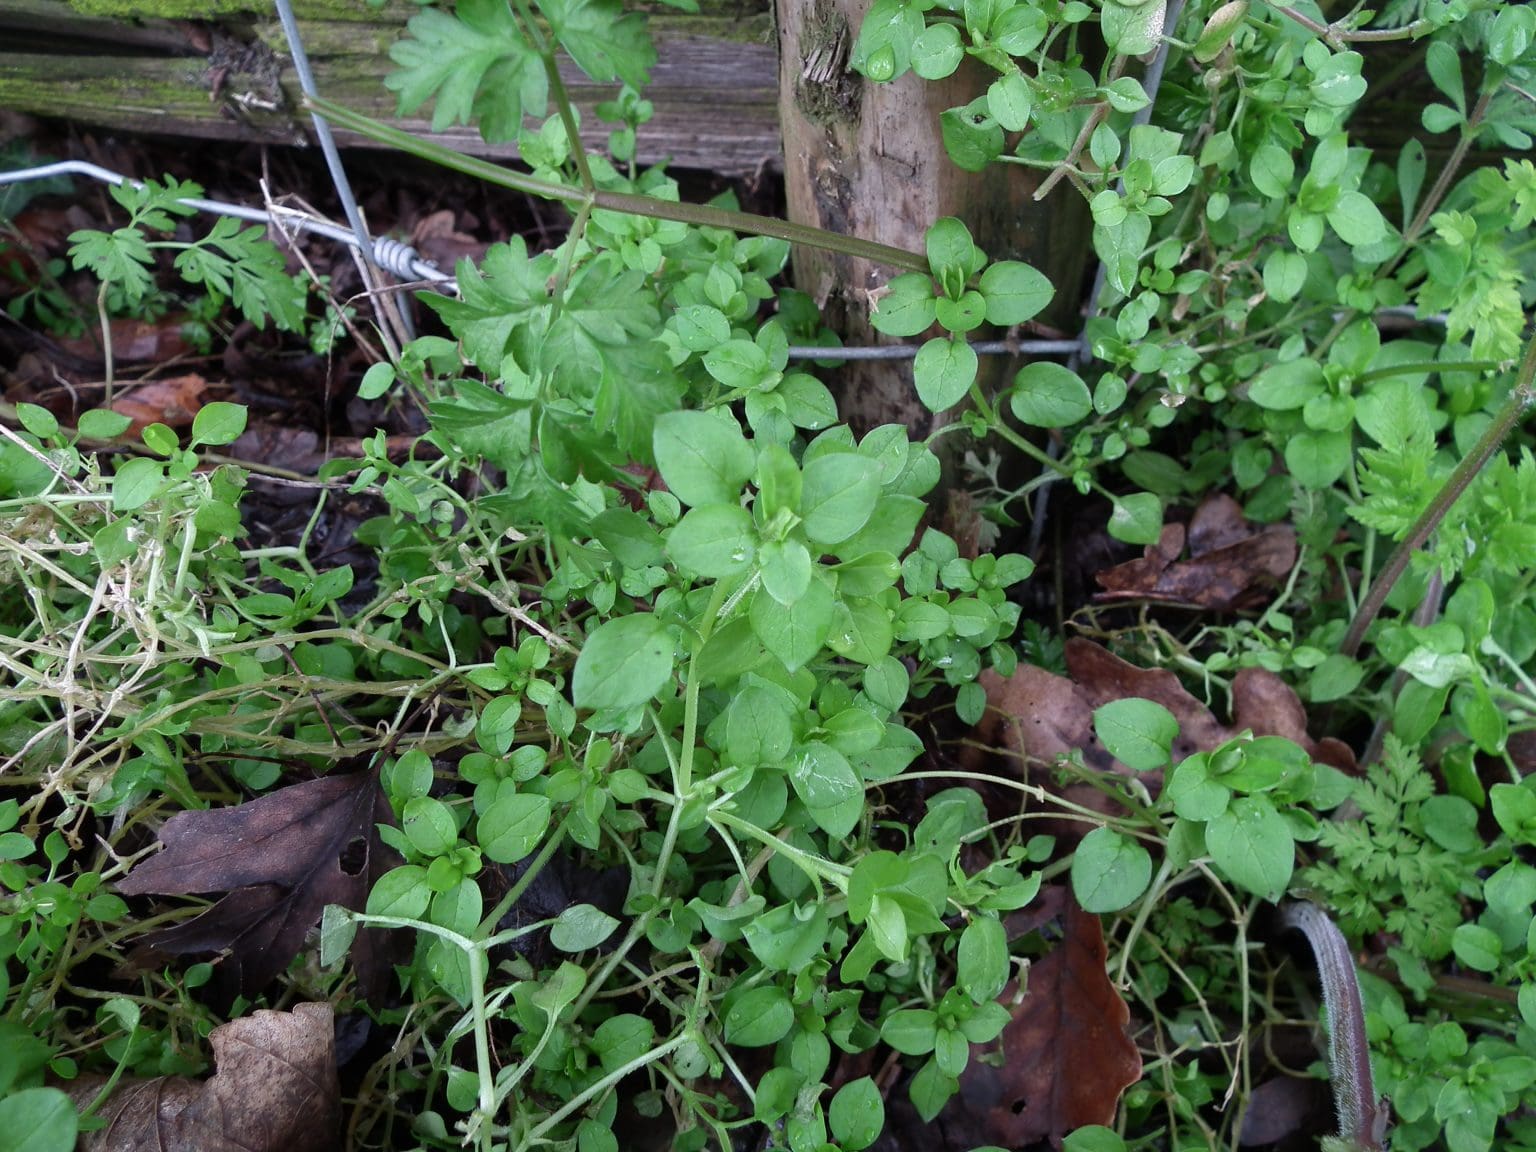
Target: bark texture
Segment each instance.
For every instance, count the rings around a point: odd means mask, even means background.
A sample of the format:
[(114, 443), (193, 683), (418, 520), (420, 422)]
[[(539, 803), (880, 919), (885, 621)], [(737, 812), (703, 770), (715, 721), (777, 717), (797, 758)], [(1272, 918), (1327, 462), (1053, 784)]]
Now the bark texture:
[[(966, 104), (984, 91), (988, 78), (980, 68), (964, 67), (945, 82), (927, 83), (911, 73), (890, 84), (871, 84), (847, 66), (851, 47), (869, 0), (777, 0), (780, 59), (779, 100), (788, 208), (790, 219), (922, 252), (924, 230), (941, 215), (961, 218), (989, 257), (1025, 259), (1050, 277), (1059, 294), (1048, 319), (1074, 332), (1083, 274), (1089, 257), (1087, 208), (1070, 188), (1059, 186), (1042, 203), (1032, 200), (1041, 175), (1030, 169), (996, 163), (981, 173), (964, 173), (947, 158), (940, 135), (939, 116), (944, 109)], [(796, 283), (822, 304), (829, 324), (850, 343), (879, 342), (869, 325), (869, 311), (892, 271), (834, 253), (798, 249), (793, 260)], [(910, 361), (852, 363), (841, 371), (841, 414), (859, 430), (885, 423), (906, 423), (915, 439), (926, 435), (949, 415), (934, 417), (920, 404), (912, 387)], [(995, 361), (983, 365), (984, 377), (1005, 367)]]

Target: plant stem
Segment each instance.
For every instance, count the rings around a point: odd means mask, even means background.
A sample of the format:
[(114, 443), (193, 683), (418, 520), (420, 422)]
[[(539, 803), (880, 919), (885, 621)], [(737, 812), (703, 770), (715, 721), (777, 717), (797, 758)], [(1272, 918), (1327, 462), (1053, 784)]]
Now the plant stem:
[(1339, 1140), (1369, 1152), (1381, 1152), (1385, 1116), (1375, 1096), (1363, 1010), (1353, 958), (1343, 934), (1322, 909), (1308, 902), (1289, 903), (1280, 913), (1285, 924), (1304, 934), (1315, 956), (1322, 988), (1329, 1039), (1329, 1066), (1339, 1124)]
[(1536, 378), (1536, 333), (1532, 333), (1515, 383), (1502, 408), (1469, 453), (1464, 457), (1394, 550), (1362, 600), (1340, 647), (1341, 654), (1351, 657), (1356, 655), (1366, 632), (1384, 604), (1394, 585), (1406, 569), (1413, 556), (1423, 545), (1526, 412), (1533, 399), (1533, 382)]
[(537, 23), (525, 0), (511, 0), (519, 17), (526, 36), (540, 58), (547, 76), (551, 94), (565, 129), (582, 187), (590, 192), (596, 188), (580, 136), (571, 102), (558, 69), (554, 48)]
[(1493, 83), (1483, 92), (1467, 119), (1450, 156), (1438, 175), (1436, 181), (1420, 206), (1404, 236), (1405, 248), (1418, 237), (1447, 193), (1477, 134), (1498, 85)]
[(780, 239), (787, 242), (836, 252), (882, 265), (925, 274), (930, 270), (925, 255), (882, 244), (787, 221), (703, 205), (678, 203), (647, 196), (598, 189), (592, 191), (532, 177), (418, 138), (324, 99), (317, 97), (304, 99), (306, 107), (319, 112), (338, 125), (364, 137), (486, 182), (546, 199), (577, 205), (590, 201), (595, 208)]

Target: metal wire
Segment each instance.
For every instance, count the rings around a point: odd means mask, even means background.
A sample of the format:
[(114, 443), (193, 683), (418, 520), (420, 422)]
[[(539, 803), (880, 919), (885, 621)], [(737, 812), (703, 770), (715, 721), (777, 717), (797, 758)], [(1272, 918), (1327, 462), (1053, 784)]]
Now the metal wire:
[[(791, 346), (787, 351), (791, 360), (826, 360), (859, 361), (913, 359), (924, 345), (918, 344), (867, 346)], [(1061, 355), (1072, 351), (1079, 345), (1077, 340), (1060, 339), (1056, 340), (1008, 341), (977, 341), (970, 344), (971, 349), (979, 355)]]
[[(375, 246), (363, 221), (328, 123), (318, 112), (311, 111), (311, 119), (336, 192), (357, 242), (356, 247), (364, 256), (366, 262), (373, 262), (377, 265)], [(277, 11), (302, 92), (306, 97), (315, 98), (318, 94), (294, 13), (289, 0), (276, 0)], [(406, 340), (414, 337), (414, 328), (408, 311), (402, 308), (389, 308), (397, 319)], [(365, 283), (371, 278), (364, 272)], [(376, 309), (380, 301), (374, 299)]]
[[(317, 235), (358, 249), (361, 243), (356, 232), (277, 204), (269, 210), (205, 198), (183, 198), (178, 201), (200, 211), (276, 226), (281, 229), (290, 227), (302, 233)], [(410, 246), (387, 236), (368, 241), (368, 254), (377, 266), (405, 279), (427, 280), (439, 285), (453, 286), (453, 278), (442, 272)], [(29, 168), (0, 172), (0, 185), (40, 180), (62, 175), (81, 175), (112, 185), (130, 184), (137, 188), (143, 186), (119, 173), (85, 161), (67, 160)]]

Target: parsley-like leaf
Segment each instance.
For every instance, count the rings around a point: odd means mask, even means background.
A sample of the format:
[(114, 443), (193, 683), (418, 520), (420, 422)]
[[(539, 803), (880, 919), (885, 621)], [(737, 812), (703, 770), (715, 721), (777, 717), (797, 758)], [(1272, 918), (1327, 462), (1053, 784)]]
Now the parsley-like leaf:
[(547, 106), (547, 78), (540, 60), (526, 41), (506, 0), (462, 0), (453, 14), (430, 7), (410, 19), (406, 36), (391, 48), (390, 56), (402, 69), (387, 76), (385, 86), (398, 93), (399, 114), (410, 114), (435, 96), (432, 129), (439, 133), (455, 123), (478, 122), (482, 137), (491, 144), (514, 140), (525, 116), (542, 117)]
[(656, 64), (656, 55), (642, 15), (623, 12), (619, 0), (542, 0), (541, 5), (560, 44), (589, 77), (600, 82), (622, 81), (637, 89), (649, 83), (649, 69)]

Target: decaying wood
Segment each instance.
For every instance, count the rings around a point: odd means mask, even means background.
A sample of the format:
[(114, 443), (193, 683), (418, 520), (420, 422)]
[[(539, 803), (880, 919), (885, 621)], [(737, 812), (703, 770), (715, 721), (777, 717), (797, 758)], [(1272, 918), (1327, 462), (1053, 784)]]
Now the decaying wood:
[[(1063, 184), (1039, 204), (1032, 199), (1041, 174), (1018, 166), (996, 164), (979, 173), (964, 173), (949, 161), (940, 137), (939, 114), (947, 108), (966, 104), (985, 91), (987, 77), (981, 68), (964, 67), (948, 80), (929, 84), (911, 73), (888, 84), (871, 84), (848, 68), (849, 52), (868, 0), (778, 0), (780, 115), (784, 139), (786, 193), (790, 219), (920, 252), (924, 247), (923, 231), (939, 216), (957, 216), (967, 224), (979, 246), (994, 259), (1019, 258), (1036, 266), (1058, 286), (1059, 322), (1075, 328), (1083, 271), (1089, 256), (1087, 211), (1079, 195)], [(869, 311), (893, 272), (840, 254), (800, 248), (794, 254), (796, 283), (824, 307), (828, 323), (850, 343), (879, 342), (869, 324)], [(912, 388), (910, 361), (852, 363), (841, 371), (840, 413), (855, 427), (902, 422), (921, 440), (951, 414), (935, 417), (920, 404)], [(962, 438), (940, 439), (945, 446)]]
[[(58, 116), (108, 128), (207, 138), (305, 144), (310, 138), (305, 117), (297, 111), (299, 88), (270, 4), (253, 14), (254, 0), (74, 0), (0, 0), (0, 107), (36, 115)], [(638, 134), (639, 160), (746, 175), (777, 164), (780, 154), (775, 53), (765, 0), (717, 0), (696, 17), (660, 10), (651, 16), (659, 60), (646, 94), (656, 115)], [(382, 86), (393, 66), (387, 51), (418, 6), (397, 0), (376, 11), (363, 0), (302, 0), (297, 5), (302, 37), (322, 94), (366, 115), (391, 120), (396, 96)], [(486, 145), (475, 130), (461, 125), (432, 136), (429, 106), (398, 126), (476, 155), (500, 159), (516, 157), (515, 145)], [(571, 66), (562, 73), (598, 145), (604, 136), (594, 106), (614, 94), (617, 86), (593, 84)], [(175, 18), (129, 19), (123, 14), (150, 10)]]

